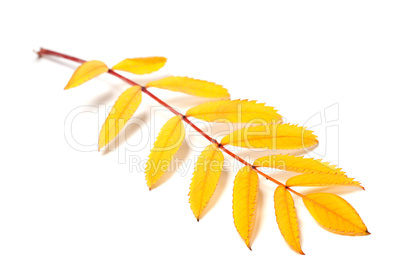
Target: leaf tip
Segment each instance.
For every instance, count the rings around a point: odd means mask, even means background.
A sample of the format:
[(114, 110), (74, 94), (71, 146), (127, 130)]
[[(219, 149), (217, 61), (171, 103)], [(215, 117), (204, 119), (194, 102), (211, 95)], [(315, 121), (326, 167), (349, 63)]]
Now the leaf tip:
[(102, 142), (98, 142), (98, 152), (100, 152), (100, 150), (106, 145)]
[(306, 255), (303, 251), (300, 246), (297, 248), (293, 248), (294, 251), (301, 255)]
[(198, 223), (200, 219), (200, 213), (196, 214), (198, 213), (195, 211), (193, 211), (194, 216), (196, 219)]

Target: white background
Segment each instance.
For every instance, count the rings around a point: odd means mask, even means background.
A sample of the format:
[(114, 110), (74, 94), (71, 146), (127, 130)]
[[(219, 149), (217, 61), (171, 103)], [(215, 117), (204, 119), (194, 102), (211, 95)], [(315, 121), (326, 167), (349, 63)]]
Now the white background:
[[(1, 35), (1, 98), (0, 273), (279, 273), (346, 273), (371, 271), (400, 272), (401, 182), (399, 171), (401, 163), (400, 95), (402, 86), (402, 4), (397, 1), (146, 1), (10, 1), (2, 3), (0, 11)], [(276, 107), (289, 122), (302, 124), (334, 104), (339, 107), (339, 119), (314, 127), (321, 143), (315, 155), (337, 164), (366, 187), (366, 191), (329, 188), (323, 190), (339, 194), (351, 203), (360, 214), (372, 235), (364, 237), (351, 237), (336, 235), (322, 229), (312, 218), (296, 196), (296, 204), (301, 225), (303, 256), (297, 254), (288, 247), (277, 228), (273, 207), (274, 184), (262, 179), (258, 218), (251, 252), (244, 244), (232, 224), (231, 194), (234, 172), (224, 173), (207, 214), (197, 223), (189, 207), (187, 195), (192, 172), (171, 174), (168, 180), (149, 193), (143, 172), (130, 171), (129, 155), (146, 159), (155, 134), (170, 115), (164, 112), (151, 113), (150, 109), (158, 104), (146, 97), (136, 116), (151, 126), (151, 136), (133, 127), (121, 140), (119, 149), (111, 152), (81, 151), (68, 138), (72, 136), (82, 145), (96, 145), (99, 129), (106, 115), (105, 108), (110, 107), (127, 85), (107, 74), (76, 89), (62, 90), (77, 64), (57, 59), (37, 59), (33, 51), (42, 46), (89, 60), (98, 58), (111, 66), (125, 58), (147, 56), (167, 56), (169, 62), (159, 75), (183, 75), (216, 82), (228, 88), (233, 98), (254, 99)], [(162, 90), (154, 92), (182, 111), (205, 100)], [(185, 148), (180, 150), (178, 157), (193, 160), (199, 151), (192, 152)], [(146, 145), (132, 152), (142, 137)], [(80, 112), (73, 120), (69, 119), (74, 111)], [(146, 81), (151, 79), (146, 76), (135, 80)], [(199, 138), (199, 144), (207, 144)]]

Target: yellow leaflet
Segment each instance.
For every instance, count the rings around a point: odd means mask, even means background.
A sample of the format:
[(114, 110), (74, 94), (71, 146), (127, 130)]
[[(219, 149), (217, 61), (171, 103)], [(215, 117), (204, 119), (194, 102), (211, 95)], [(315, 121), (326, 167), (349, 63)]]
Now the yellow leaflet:
[(303, 251), (301, 250), (299, 234), (299, 226), (297, 220), (296, 212), (293, 199), (289, 191), (283, 186), (278, 186), (275, 191), (274, 196), (274, 202), (276, 218), (279, 228), (283, 236), (286, 241), (293, 249), (299, 253), (304, 255)]
[(142, 97), (141, 86), (134, 86), (129, 88), (121, 94), (115, 103), (104, 123), (100, 132), (99, 137), (98, 144), (99, 150), (106, 145), (116, 137), (122, 129), (126, 123), (132, 116), (140, 105)]
[(278, 169), (290, 171), (304, 173), (322, 173), (341, 174), (345, 174), (341, 169), (336, 167), (335, 165), (331, 165), (318, 159), (305, 158), (301, 156), (285, 155), (271, 155), (264, 157), (259, 158), (252, 164), (256, 166), (267, 167)]
[(108, 71), (109, 69), (103, 62), (95, 60), (91, 61), (89, 61), (84, 63), (77, 68), (73, 74), (65, 88), (64, 87), (65, 90), (76, 87), (98, 76), (103, 73)]
[(312, 193), (314, 194), (309, 194), (303, 197), (303, 201), (310, 213), (319, 224), (331, 231), (338, 234), (357, 236), (358, 235), (366, 235), (370, 234), (367, 230), (367, 228), (354, 208), (342, 198), (334, 194), (326, 193)]
[(223, 100), (221, 101), (208, 102), (194, 107), (187, 111), (186, 116), (192, 117), (212, 122), (241, 123), (270, 124), (279, 122), (282, 118), (273, 107), (267, 106), (263, 103), (256, 103), (256, 101), (240, 100)]
[(318, 144), (317, 138), (312, 131), (306, 129), (306, 128), (295, 125), (285, 124), (275, 124), (271, 125), (267, 125), (248, 127), (235, 131), (221, 139), (221, 145), (229, 145), (248, 148), (282, 149), (295, 149), (311, 147)]
[(175, 76), (171, 76), (158, 80), (148, 83), (145, 87), (153, 87), (175, 91), (201, 97), (214, 98), (226, 98), (231, 97), (227, 90), (220, 85), (214, 83), (196, 79), (185, 77)]
[(254, 226), (255, 222), (256, 212), (257, 207), (258, 185), (259, 181), (257, 172), (253, 170), (248, 166), (246, 166), (239, 170), (236, 176), (234, 181), (233, 196), (233, 211), (234, 223), (238, 232), (245, 242), (247, 246), (251, 249), (250, 240)]
[(147, 162), (146, 167), (146, 176), (147, 184), (150, 190), (151, 190), (154, 185), (160, 178), (168, 169), (171, 161), (174, 155), (179, 148), (183, 140), (185, 135), (185, 131), (183, 123), (180, 116), (175, 116), (168, 121), (162, 128), (152, 149)]
[(358, 181), (354, 181), (354, 179), (350, 178), (345, 175), (331, 174), (301, 174), (303, 175), (294, 176), (287, 180), (286, 185), (289, 186), (327, 186), (331, 185), (350, 186), (357, 186), (363, 188)]
[(189, 197), (190, 205), (195, 217), (199, 220), (200, 215), (212, 196), (215, 190), (222, 170), (222, 166), (224, 159), (223, 153), (218, 149), (216, 144), (212, 144), (207, 147), (204, 150), (198, 158), (195, 168), (190, 188)]
[(112, 69), (114, 70), (118, 70), (125, 71), (135, 74), (140, 74), (138, 75), (146, 74), (154, 72), (158, 70), (164, 66), (167, 60), (165, 57), (144, 57), (142, 58), (134, 58), (126, 59), (115, 65)]

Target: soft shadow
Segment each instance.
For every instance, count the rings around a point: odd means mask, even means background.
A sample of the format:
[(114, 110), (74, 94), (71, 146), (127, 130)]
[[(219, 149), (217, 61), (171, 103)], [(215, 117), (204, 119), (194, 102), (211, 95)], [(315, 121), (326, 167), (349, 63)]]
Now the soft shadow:
[(152, 190), (158, 187), (167, 181), (182, 167), (185, 160), (187, 158), (191, 151), (190, 147), (188, 146), (186, 142), (183, 142), (179, 149), (175, 155), (172, 162), (170, 164), (168, 169), (156, 183), (152, 186)]
[(118, 97), (124, 90), (124, 88), (127, 86), (124, 84), (120, 84), (122, 85), (115, 85), (105, 92), (101, 93), (103, 94), (98, 94), (96, 97), (91, 100), (89, 104), (97, 106), (103, 104), (107, 104), (107, 103), (116, 101)]
[(210, 123), (204, 122), (208, 125), (204, 127), (208, 129), (208, 133), (214, 138), (218, 140), (243, 127), (243, 125), (239, 123), (217, 123), (219, 122), (214, 123)]
[(117, 73), (129, 79), (142, 86), (146, 86), (147, 83), (171, 76), (172, 75), (162, 71), (164, 69), (162, 68), (163, 69), (149, 74), (140, 75), (136, 75), (129, 72), (119, 70), (115, 70)]
[[(303, 243), (304, 241), (303, 237), (304, 233), (302, 233), (303, 227), (304, 227), (304, 223), (297, 213), (297, 206), (295, 205), (296, 216), (297, 222), (299, 226), (299, 235), (300, 247), (303, 247)], [(282, 236), (284, 242), (286, 242), (292, 251), (296, 253), (296, 254), (300, 254), (300, 253), (294, 250), (286, 241)], [(301, 248), (303, 253), (305, 254), (303, 249)]]
[(166, 103), (174, 105), (175, 108), (187, 108), (202, 104), (203, 103), (222, 100), (222, 98), (207, 98), (192, 96), (178, 93), (177, 95), (172, 98), (165, 99)]
[(229, 178), (229, 172), (222, 171), (221, 175), (218, 182), (217, 186), (210, 200), (202, 212), (199, 218), (201, 220), (212, 208), (216, 205), (223, 194), (228, 184)]
[[(362, 188), (355, 186), (324, 186), (320, 187), (305, 187), (308, 188), (306, 191), (299, 191), (304, 195), (310, 194), (313, 193), (322, 192), (335, 194), (340, 196), (343, 195), (363, 190)], [(293, 187), (291, 188), (295, 188), (297, 187)], [(302, 188), (304, 187), (300, 187), (300, 189)]]
[[(258, 149), (246, 149), (244, 148), (240, 151), (236, 152), (237, 155), (243, 158), (247, 157), (247, 158), (255, 160), (261, 157), (281, 154), (298, 156), (303, 155), (314, 150), (317, 146), (318, 145), (307, 148), (298, 149), (290, 150), (280, 150)], [(229, 149), (233, 150), (237, 150), (240, 148), (234, 148), (230, 146), (226, 146), (230, 148)]]
[[(123, 143), (140, 130), (140, 126), (135, 124), (135, 123), (131, 124), (129, 120), (123, 129), (114, 140), (113, 140), (103, 149), (102, 150), (102, 156), (106, 155), (110, 152), (115, 150), (119, 147), (121, 143)], [(149, 116), (144, 112), (137, 115), (136, 114), (136, 118), (144, 122), (145, 123), (147, 123), (149, 119)]]
[[(138, 125), (134, 123), (131, 126), (131, 124), (126, 127), (125, 134), (125, 139), (127, 140), (133, 136), (141, 127)], [(134, 114), (136, 119), (140, 120), (141, 121), (145, 124), (149, 124), (149, 120), (150, 118), (147, 112), (146, 111), (138, 114), (139, 115)], [(137, 126), (134, 126), (135, 125)]]
[(262, 171), (270, 176), (283, 183), (287, 183), (285, 182), (290, 178), (302, 174), (300, 173), (290, 171), (276, 170), (272, 171), (272, 169), (268, 168), (258, 168)]
[(264, 200), (262, 191), (260, 191), (258, 192), (257, 201), (257, 208), (256, 212), (254, 229), (250, 239), (250, 245), (251, 247), (253, 243), (258, 236), (258, 235), (260, 232), (261, 224), (264, 216), (266, 216), (265, 212), (264, 211), (265, 207), (264, 206)]
[(75, 70), (77, 67), (77, 63), (72, 63), (72, 61), (68, 61), (63, 59), (61, 59), (58, 57), (57, 57), (46, 55), (43, 56), (36, 59), (38, 60), (35, 61), (40, 61), (42, 59), (46, 59), (44, 60), (50, 61), (63, 66), (68, 67)]
[(164, 73), (157, 73), (159, 72), (143, 75), (137, 77), (134, 75), (129, 73), (125, 73), (122, 71), (117, 72), (123, 75), (124, 74), (125, 74), (127, 78), (131, 79), (132, 80), (140, 85), (144, 86), (149, 82), (155, 81), (157, 80), (171, 76), (170, 74)]

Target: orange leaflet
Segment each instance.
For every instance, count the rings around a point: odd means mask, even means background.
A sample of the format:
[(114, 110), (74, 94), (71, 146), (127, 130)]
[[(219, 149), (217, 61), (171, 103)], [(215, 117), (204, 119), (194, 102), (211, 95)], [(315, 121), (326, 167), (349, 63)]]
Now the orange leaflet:
[(152, 87), (185, 93), (191, 95), (202, 97), (213, 98), (226, 98), (231, 97), (226, 88), (211, 82), (185, 77), (175, 76), (171, 76), (162, 79), (150, 82), (145, 87)]
[(142, 97), (142, 92), (140, 86), (133, 86), (124, 91), (117, 100), (114, 105), (105, 121), (103, 125), (100, 133), (98, 142), (99, 150), (106, 145), (116, 137), (122, 129), (126, 123), (132, 116), (140, 105)]
[(167, 121), (165, 125), (161, 129), (152, 149), (147, 162), (145, 171), (147, 184), (150, 190), (154, 187), (155, 184), (160, 178), (167, 170), (174, 155), (180, 147), (184, 138), (185, 134), (184, 126), (180, 116), (175, 116)]
[(64, 87), (65, 90), (76, 87), (98, 76), (103, 73), (107, 72), (109, 70), (107, 66), (102, 62), (101, 61), (93, 60), (94, 61), (89, 61), (84, 63), (76, 69), (65, 88)]
[(294, 250), (303, 255), (304, 255), (303, 251), (301, 250), (299, 232), (299, 226), (297, 221), (296, 212), (293, 199), (289, 191), (283, 186), (278, 186), (275, 191), (274, 196), (274, 200), (275, 212), (278, 225), (281, 232), (283, 236), (286, 241)]
[(331, 185), (346, 186), (357, 186), (363, 188), (358, 181), (356, 181), (352, 178), (350, 178), (343, 174), (301, 174), (303, 175), (298, 175), (291, 178), (287, 180), (286, 185), (289, 186), (327, 186)]
[(306, 129), (306, 128), (295, 125), (285, 124), (274, 124), (272, 125), (267, 125), (247, 127), (237, 130), (226, 136), (221, 141), (221, 145), (229, 145), (247, 148), (283, 149), (298, 149), (311, 147), (318, 144), (317, 138), (312, 131)]
[(338, 234), (350, 235), (354, 236), (361, 235), (366, 235), (370, 234), (367, 230), (367, 228), (354, 208), (346, 201), (342, 198), (334, 194), (328, 193), (312, 193), (303, 197), (303, 201), (310, 213), (319, 224), (331, 231)]
[(201, 104), (190, 109), (186, 112), (186, 116), (192, 117), (210, 122), (239, 123), (264, 124), (279, 123), (282, 119), (282, 118), (273, 107), (267, 106), (263, 103), (257, 103), (256, 101), (242, 100), (222, 100), (220, 101), (214, 101)]
[(196, 162), (189, 193), (189, 200), (191, 208), (195, 217), (196, 217), (198, 221), (203, 210), (209, 201), (213, 194), (215, 190), (220, 176), (222, 171), (222, 166), (224, 158), (223, 154), (218, 148), (216, 144), (212, 144), (207, 147), (204, 150), (198, 158), (197, 162)]
[(236, 176), (234, 181), (233, 194), (233, 216), (235, 225), (237, 230), (240, 235), (244, 240), (248, 248), (251, 249), (251, 245), (250, 241), (253, 230), (254, 229), (257, 205), (258, 188), (259, 180), (257, 172), (253, 170), (248, 165), (240, 169)]
[(158, 70), (164, 66), (167, 60), (165, 57), (145, 57), (141, 58), (132, 58), (126, 59), (115, 65), (112, 69), (115, 70), (119, 70), (129, 72), (135, 74), (141, 75), (150, 73), (154, 72)]

